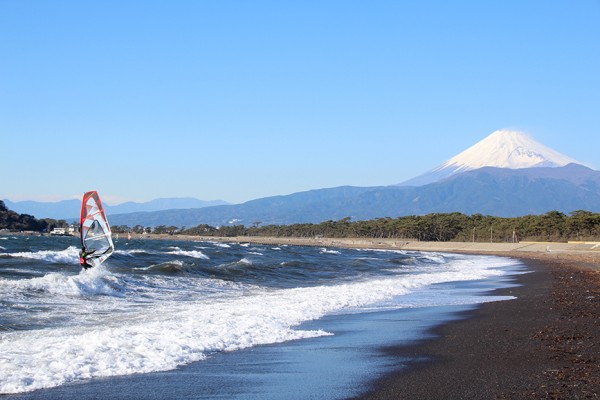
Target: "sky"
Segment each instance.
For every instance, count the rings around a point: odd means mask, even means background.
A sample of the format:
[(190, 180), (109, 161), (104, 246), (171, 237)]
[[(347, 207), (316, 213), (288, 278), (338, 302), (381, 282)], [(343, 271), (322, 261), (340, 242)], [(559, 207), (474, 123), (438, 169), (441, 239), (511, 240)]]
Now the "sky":
[(0, 199), (54, 201), (79, 197), (87, 190), (97, 190), (108, 204), (171, 197), (190, 197), (239, 203), (258, 198), (342, 185), (373, 186), (397, 184), (430, 170), (501, 128), (523, 131), (543, 144), (596, 169), (600, 169), (600, 0), (556, 1), (399, 1), (307, 0), (297, 1), (225, 0), (122, 1), (0, 0)]

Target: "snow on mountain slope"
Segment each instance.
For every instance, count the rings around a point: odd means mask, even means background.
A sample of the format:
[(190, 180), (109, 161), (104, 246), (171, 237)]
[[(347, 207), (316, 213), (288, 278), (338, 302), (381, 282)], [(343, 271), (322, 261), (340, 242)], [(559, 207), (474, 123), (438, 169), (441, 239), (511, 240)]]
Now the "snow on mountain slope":
[(520, 132), (505, 130), (497, 130), (484, 139), (441, 165), (438, 169), (449, 168), (454, 168), (458, 171), (474, 169), (487, 166), (512, 169), (538, 167), (553, 167), (564, 166), (570, 163), (578, 162), (549, 148)]
[(498, 130), (476, 144), (427, 173), (402, 183), (401, 186), (419, 186), (438, 181), (455, 174), (484, 167), (491, 167), (515, 169), (538, 167), (560, 167), (571, 163), (582, 164), (575, 160), (561, 154), (554, 150), (549, 148), (520, 132), (507, 130)]

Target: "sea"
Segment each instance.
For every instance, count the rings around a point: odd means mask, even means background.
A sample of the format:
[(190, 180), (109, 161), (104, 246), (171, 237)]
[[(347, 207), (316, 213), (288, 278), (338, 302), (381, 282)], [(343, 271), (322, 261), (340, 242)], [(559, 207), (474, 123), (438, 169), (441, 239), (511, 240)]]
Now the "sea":
[(357, 248), (349, 249), (207, 241), (152, 240), (141, 237), (115, 239), (115, 252), (102, 266), (83, 271), (78, 262), (79, 241), (74, 237), (20, 236), (0, 235), (0, 393), (6, 399), (79, 399), (83, 398), (142, 399), (178, 398), (201, 399), (330, 399), (354, 397), (370, 389), (375, 380), (390, 371), (409, 366), (414, 360), (399, 360), (383, 351), (388, 346), (406, 345), (432, 336), (431, 328), (455, 319), (484, 302), (510, 300), (514, 297), (495, 295), (494, 289), (511, 287), (517, 274), (526, 273), (526, 267), (518, 260), (503, 257)]

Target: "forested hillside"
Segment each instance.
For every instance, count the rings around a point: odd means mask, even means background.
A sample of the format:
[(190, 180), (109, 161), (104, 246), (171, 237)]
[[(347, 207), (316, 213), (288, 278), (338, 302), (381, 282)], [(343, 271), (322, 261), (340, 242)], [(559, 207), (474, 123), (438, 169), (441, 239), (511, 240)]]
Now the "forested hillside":
[(39, 220), (32, 216), (27, 214), (20, 214), (8, 209), (3, 201), (0, 199), (0, 229), (4, 229), (12, 231), (28, 231), (43, 232), (58, 226), (66, 226), (66, 221), (57, 221), (50, 219)]

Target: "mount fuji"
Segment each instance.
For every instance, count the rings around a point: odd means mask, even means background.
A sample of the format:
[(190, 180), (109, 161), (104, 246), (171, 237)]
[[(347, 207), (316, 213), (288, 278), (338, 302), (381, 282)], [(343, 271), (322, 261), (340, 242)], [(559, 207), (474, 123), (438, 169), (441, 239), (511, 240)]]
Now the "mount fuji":
[(543, 145), (523, 133), (509, 130), (499, 130), (494, 132), (481, 141), (430, 171), (400, 184), (402, 186), (420, 186), (439, 181), (457, 174), (485, 167), (515, 169), (545, 167), (562, 167), (572, 163), (582, 165), (579, 162)]
[(515, 131), (501, 130), (493, 133), (481, 141), (429, 172), (401, 184), (378, 187), (356, 187), (348, 186), (320, 189), (258, 199), (241, 204), (179, 210), (114, 215), (110, 217), (113, 224), (155, 226), (159, 225), (194, 226), (205, 224), (220, 226), (234, 223), (248, 226), (258, 221), (262, 224), (316, 223), (348, 217), (354, 220), (456, 212), (511, 217), (533, 214), (543, 214), (554, 210), (566, 213), (578, 210), (600, 212), (600, 173), (537, 142), (524, 134)]

